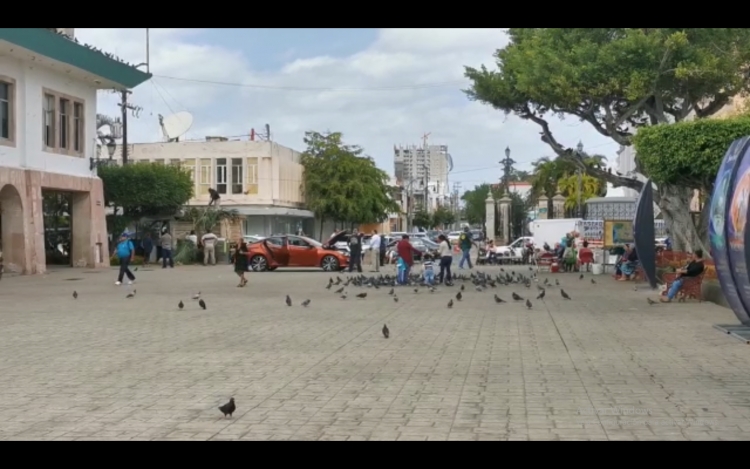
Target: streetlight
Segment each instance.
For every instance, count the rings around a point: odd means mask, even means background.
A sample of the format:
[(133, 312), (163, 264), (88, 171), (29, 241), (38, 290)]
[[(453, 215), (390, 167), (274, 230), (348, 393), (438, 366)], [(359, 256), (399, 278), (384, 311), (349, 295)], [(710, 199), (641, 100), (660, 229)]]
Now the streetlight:
[(104, 143), (105, 138), (107, 141), (105, 147), (107, 148), (108, 156), (109, 156), (108, 160), (101, 160), (98, 153), (97, 154), (96, 158), (90, 157), (90, 171), (93, 171), (93, 169), (103, 164), (107, 164), (112, 161), (114, 154), (116, 151), (117, 145), (112, 137), (101, 137), (102, 143)]
[[(581, 201), (582, 183), (582, 173), (580, 169), (576, 169), (577, 179), (577, 217), (582, 219), (582, 205)], [(582, 141), (579, 140), (577, 145), (578, 157), (582, 159), (583, 153), (583, 149), (584, 147)]]
[(578, 144), (577, 145), (577, 149), (579, 153), (582, 153), (584, 147), (582, 141), (579, 140)]
[(505, 151), (506, 158), (510, 158), (510, 155), (511, 151), (509, 147), (507, 145)]

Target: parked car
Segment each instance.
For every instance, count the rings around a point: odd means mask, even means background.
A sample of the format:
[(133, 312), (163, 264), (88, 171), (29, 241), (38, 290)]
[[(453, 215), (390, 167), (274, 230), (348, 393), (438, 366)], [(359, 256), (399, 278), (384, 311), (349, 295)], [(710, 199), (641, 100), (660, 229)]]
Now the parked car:
[[(414, 261), (421, 261), (424, 253), (428, 251), (432, 253), (436, 252), (438, 248), (438, 244), (431, 241), (425, 238), (416, 238), (410, 237), (409, 241), (411, 244), (421, 254), (414, 254)], [(394, 239), (388, 244), (387, 251), (387, 258), (391, 261), (397, 257), (396, 249), (396, 245), (400, 239)]]
[(457, 244), (461, 233), (463, 233), (460, 231), (454, 231), (449, 233), (447, 237), (450, 243), (453, 244)]
[(260, 240), (265, 239), (265, 237), (257, 235), (243, 235), (243, 238), (245, 242), (249, 244), (252, 243), (256, 242)]
[(339, 239), (347, 233), (341, 232), (328, 239), (325, 244), (311, 238), (289, 234), (274, 235), (259, 240), (248, 245), (248, 264), (251, 270), (258, 272), (275, 270), (280, 267), (319, 267), (328, 272), (337, 272), (349, 266), (349, 254), (340, 250), (335, 246)]

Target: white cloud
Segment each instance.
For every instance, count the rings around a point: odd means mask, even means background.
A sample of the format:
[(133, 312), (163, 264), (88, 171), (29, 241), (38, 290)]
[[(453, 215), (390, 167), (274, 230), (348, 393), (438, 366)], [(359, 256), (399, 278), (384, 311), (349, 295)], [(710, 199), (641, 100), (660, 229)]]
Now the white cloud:
[[(493, 53), (508, 42), (501, 29), (383, 29), (369, 47), (348, 57), (320, 56), (303, 58), (292, 48), (280, 57), (268, 58), (287, 62), (275, 72), (261, 72), (252, 68), (250, 61), (240, 50), (199, 42), (198, 29), (151, 29), (150, 69), (157, 77), (135, 89), (130, 101), (145, 108), (140, 118), (129, 120), (130, 141), (154, 141), (161, 137), (156, 115), (188, 110), (194, 114), (195, 122), (188, 138), (202, 138), (208, 135), (244, 135), (269, 123), (275, 139), (288, 146), (301, 150), (304, 130), (341, 131), (348, 142), (362, 145), (384, 170), (393, 171), (392, 144), (419, 144), (423, 132), (431, 132), (430, 142), (448, 145), (455, 163), (451, 182), (462, 182), (464, 190), (484, 181), (497, 181), (500, 176), (499, 162), (507, 145), (520, 169), (528, 168), (528, 163), (552, 152), (539, 139), (539, 127), (468, 100), (460, 90), (469, 84), (463, 77), (463, 66), (493, 65)], [(141, 29), (78, 29), (76, 33), (80, 40), (114, 53), (132, 63), (144, 62), (146, 53), (145, 31)], [(561, 143), (571, 146), (582, 140), (587, 148), (613, 159), (617, 146), (585, 124), (568, 120), (551, 124)], [(101, 93), (100, 112), (117, 115), (117, 95)], [(246, 87), (216, 85), (162, 78), (157, 75), (227, 83), (244, 83)], [(448, 82), (446, 86), (418, 86)]]

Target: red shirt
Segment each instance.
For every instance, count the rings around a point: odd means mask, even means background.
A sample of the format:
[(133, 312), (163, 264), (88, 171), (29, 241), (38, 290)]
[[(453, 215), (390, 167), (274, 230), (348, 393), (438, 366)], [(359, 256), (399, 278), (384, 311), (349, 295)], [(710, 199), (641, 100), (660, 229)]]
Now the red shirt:
[(408, 266), (413, 266), (413, 262), (414, 264), (412, 253), (421, 253), (413, 247), (410, 243), (408, 239), (403, 239), (397, 243), (397, 252), (400, 258), (402, 258)]

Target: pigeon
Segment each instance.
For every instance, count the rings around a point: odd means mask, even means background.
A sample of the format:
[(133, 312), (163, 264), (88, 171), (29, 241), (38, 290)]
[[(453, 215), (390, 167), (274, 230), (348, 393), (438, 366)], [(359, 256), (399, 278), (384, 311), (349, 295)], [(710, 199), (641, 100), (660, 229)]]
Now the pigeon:
[(134, 289), (133, 291), (127, 294), (126, 298), (134, 298), (136, 294), (136, 290)]
[(522, 297), (518, 295), (514, 292), (513, 291), (512, 296), (513, 300), (518, 301), (522, 301), (523, 299)]
[(398, 302), (399, 301), (397, 296), (395, 294), (393, 298), (394, 302)]
[(134, 270), (134, 272), (137, 272), (138, 271), (138, 267), (135, 267)]
[(592, 284), (596, 284), (596, 282), (592, 277), (591, 282)]
[(571, 299), (569, 295), (562, 289), (561, 290), (561, 296), (565, 299), (569, 300)]
[(528, 309), (531, 309), (532, 308), (532, 304), (529, 299), (527, 299), (525, 304)]
[(181, 311), (184, 307), (184, 304), (181, 299), (178, 304), (178, 307)]
[(363, 299), (366, 298), (367, 294), (366, 292), (362, 292), (364, 293), (357, 294), (356, 297), (359, 298)]
[(451, 309), (453, 307), (453, 303), (454, 304), (452, 299), (450, 300), (449, 301), (447, 305), (448, 309)]
[(306, 299), (306, 300), (301, 303), (301, 304), (303, 307), (307, 307), (311, 302), (311, 300), (310, 299)]
[(388, 339), (390, 333), (388, 328), (387, 325), (384, 324), (384, 325), (382, 329), (382, 333), (385, 338)]
[(204, 300), (202, 299), (200, 299), (199, 302), (199, 306), (204, 310), (206, 310), (206, 304)]
[(78, 294), (77, 291), (74, 291), (72, 296), (73, 296), (74, 299), (77, 299), (78, 298)]
[(461, 285), (460, 290), (463, 291), (465, 290), (465, 285)]
[(286, 295), (285, 302), (288, 307), (291, 307), (292, 305), (292, 301), (289, 295)]
[(495, 302), (499, 304), (502, 303), (506, 302), (500, 298), (496, 293), (494, 296), (494, 298)]
[(224, 415), (226, 419), (227, 415), (231, 418), (233, 413), (236, 409), (235, 401), (233, 397), (232, 397), (228, 403), (223, 405), (218, 408)]
[(191, 297), (192, 300), (196, 300), (200, 299), (201, 295), (201, 294), (200, 290), (199, 292)]
[(332, 288), (333, 284), (332, 282), (329, 282), (325, 288), (328, 290), (330, 290)]
[(395, 289), (391, 288), (388, 294), (391, 295), (395, 294), (394, 293), (394, 290)]
[(414, 291), (415, 294), (419, 292), (418, 288), (415, 288)]
[(654, 301), (649, 298), (647, 298), (647, 303), (650, 305), (654, 305), (658, 304), (658, 303)]
[(481, 286), (477, 286), (475, 287), (476, 291), (480, 292), (484, 291), (483, 290)]
[(584, 278), (584, 274), (580, 274), (579, 279), (579, 280), (583, 280)]
[(542, 290), (539, 295), (538, 295), (536, 299), (543, 299), (546, 293), (546, 290), (542, 289)]
[(344, 300), (348, 299), (347, 298), (347, 294), (345, 292), (342, 296), (341, 294), (341, 299)]
[(560, 285), (559, 280), (556, 279), (555, 281), (555, 285), (558, 286)]
[(456, 295), (456, 300), (460, 301), (462, 300), (462, 296), (461, 292), (458, 292)]
[(341, 287), (341, 288), (335, 291), (334, 293), (336, 294), (340, 294), (344, 291), (345, 287)]

